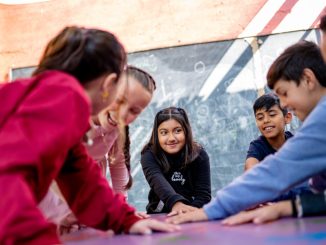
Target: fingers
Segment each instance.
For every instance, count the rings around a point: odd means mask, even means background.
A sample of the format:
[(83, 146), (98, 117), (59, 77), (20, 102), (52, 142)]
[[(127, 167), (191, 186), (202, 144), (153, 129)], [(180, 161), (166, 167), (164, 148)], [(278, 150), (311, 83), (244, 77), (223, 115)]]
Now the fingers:
[(189, 207), (181, 209), (177, 210), (174, 210), (167, 214), (167, 217), (171, 217), (176, 215), (184, 213), (193, 212), (197, 210), (198, 210), (198, 208), (192, 207)]
[(240, 213), (223, 220), (221, 223), (222, 225), (226, 225), (231, 226), (237, 225), (250, 222), (254, 220), (255, 218), (255, 212), (242, 212)]
[(135, 213), (136, 215), (137, 216), (144, 219), (150, 218), (150, 215), (146, 214), (148, 213), (142, 212), (137, 212)]
[(179, 213), (175, 215), (174, 216), (167, 219), (166, 220), (167, 223), (174, 224), (180, 224), (188, 222), (191, 222), (192, 220), (190, 216), (189, 217), (189, 213), (183, 214), (184, 213)]
[(146, 235), (151, 234), (153, 230), (157, 231), (168, 232), (172, 232), (180, 230), (180, 227), (175, 225), (170, 224), (155, 220), (147, 219), (145, 220), (141, 220), (137, 222), (130, 228), (129, 232), (132, 234), (141, 234)]
[(78, 225), (62, 226), (62, 225), (58, 227), (58, 231), (60, 235), (68, 234), (76, 231), (81, 229)]
[(147, 220), (149, 221), (148, 226), (153, 230), (166, 232), (170, 232), (179, 231), (181, 229), (180, 226), (175, 226), (177, 225), (170, 224), (163, 222), (162, 222), (155, 220)]
[(167, 219), (166, 222), (173, 224), (179, 224), (189, 222), (204, 221), (209, 219), (203, 209), (196, 209), (195, 211), (186, 213), (182, 213), (174, 216)]
[(265, 207), (251, 211), (243, 212), (241, 212), (226, 219), (221, 222), (224, 225), (230, 225), (228, 226), (238, 225), (250, 222), (252, 222), (256, 224), (260, 224), (265, 223), (269, 221), (271, 221), (275, 219), (273, 213), (266, 213), (266, 209), (268, 211), (269, 209)]
[(145, 227), (139, 227), (138, 231), (136, 232), (135, 233), (143, 235), (150, 235), (152, 234), (152, 230), (148, 227), (144, 226)]

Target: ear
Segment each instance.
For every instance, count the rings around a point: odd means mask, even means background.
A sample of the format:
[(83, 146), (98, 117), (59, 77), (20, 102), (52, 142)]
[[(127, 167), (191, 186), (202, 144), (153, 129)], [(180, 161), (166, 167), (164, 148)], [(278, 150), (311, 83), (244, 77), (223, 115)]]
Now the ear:
[(288, 113), (284, 116), (285, 120), (285, 123), (288, 124), (292, 121), (292, 113), (290, 112), (286, 112)]
[(105, 79), (102, 84), (102, 90), (105, 91), (110, 91), (112, 88), (113, 87), (117, 85), (116, 83), (117, 81), (117, 74), (115, 73), (110, 73)]
[(314, 72), (310, 69), (309, 68), (305, 68), (303, 71), (303, 76), (302, 74), (303, 80), (304, 81), (302, 81), (307, 88), (311, 91), (315, 89), (318, 86), (319, 82), (315, 76)]

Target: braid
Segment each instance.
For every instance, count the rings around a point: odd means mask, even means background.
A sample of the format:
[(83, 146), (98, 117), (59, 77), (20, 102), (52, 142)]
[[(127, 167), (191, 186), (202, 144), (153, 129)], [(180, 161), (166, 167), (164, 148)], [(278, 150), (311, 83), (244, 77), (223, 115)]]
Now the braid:
[(131, 173), (130, 158), (130, 144), (129, 129), (129, 125), (125, 126), (125, 142), (123, 152), (124, 154), (125, 164), (127, 168), (129, 177), (128, 183), (126, 184), (125, 189), (127, 190), (131, 188), (133, 180), (132, 179)]

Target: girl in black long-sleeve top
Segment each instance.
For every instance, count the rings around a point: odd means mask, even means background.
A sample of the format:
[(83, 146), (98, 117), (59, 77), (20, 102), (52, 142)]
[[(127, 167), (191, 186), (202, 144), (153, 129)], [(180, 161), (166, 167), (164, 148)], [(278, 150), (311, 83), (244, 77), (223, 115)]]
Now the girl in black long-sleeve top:
[(204, 148), (193, 140), (191, 127), (186, 113), (183, 109), (174, 107), (169, 107), (158, 112), (155, 118), (152, 134), (149, 142), (142, 151), (141, 162), (144, 174), (151, 188), (148, 196), (149, 202), (146, 208), (148, 213), (184, 212), (192, 211), (203, 206), (210, 201), (211, 197), (210, 169), (209, 162), (209, 158)]

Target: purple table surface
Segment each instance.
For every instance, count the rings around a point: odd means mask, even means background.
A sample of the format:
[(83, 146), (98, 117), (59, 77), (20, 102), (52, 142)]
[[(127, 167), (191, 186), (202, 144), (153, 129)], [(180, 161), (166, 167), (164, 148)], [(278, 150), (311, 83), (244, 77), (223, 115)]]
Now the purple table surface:
[[(306, 218), (299, 219), (293, 218), (288, 218), (262, 225), (246, 224), (233, 227), (222, 226), (219, 221), (202, 222), (185, 224), (181, 225), (181, 231), (172, 233), (161, 233), (159, 232), (144, 236), (138, 235), (112, 235), (91, 229), (87, 229), (73, 233), (62, 238), (65, 244), (75, 245), (90, 244), (94, 245), (115, 244), (124, 244), (128, 245), (133, 244), (145, 245), (150, 244), (180, 244), (184, 245), (207, 244), (217, 244), (222, 245), (239, 244), (243, 245), (250, 244), (281, 244), (290, 245), (313, 244), (326, 244), (326, 216), (322, 217)], [(162, 219), (162, 216), (157, 216), (156, 219)]]

